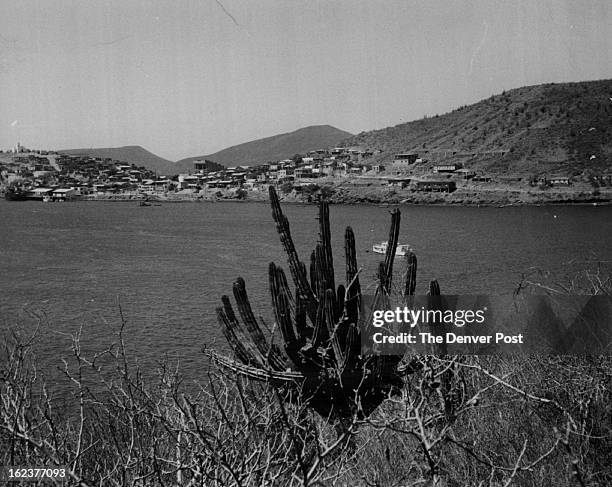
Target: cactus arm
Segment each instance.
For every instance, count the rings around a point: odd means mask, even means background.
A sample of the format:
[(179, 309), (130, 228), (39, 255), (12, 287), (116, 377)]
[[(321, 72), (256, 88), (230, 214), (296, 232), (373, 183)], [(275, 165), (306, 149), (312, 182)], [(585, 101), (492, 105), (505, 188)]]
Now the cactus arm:
[(353, 231), (351, 227), (347, 227), (345, 233), (345, 249), (346, 271), (346, 280), (347, 286), (345, 300), (347, 318), (353, 323), (357, 323), (361, 300), (361, 292), (357, 264), (355, 246), (355, 240)]
[(269, 279), (272, 301), (272, 305), (276, 322), (280, 329), (289, 357), (293, 360), (292, 351), (299, 348), (298, 343), (291, 320), (291, 311), (288, 297), (285, 291), (284, 280), (284, 274), (281, 268), (276, 267), (274, 263), (270, 263), (269, 268)]
[(239, 313), (253, 341), (262, 355), (268, 354), (269, 350), (269, 346), (252, 310), (246, 289), (245, 282), (240, 276), (233, 284), (233, 292)]
[(334, 317), (335, 311), (334, 302), (335, 302), (333, 290), (330, 289), (326, 291), (325, 298), (325, 317), (328, 333), (338, 370), (338, 375), (340, 375), (341, 367), (340, 367), (344, 362), (344, 354), (340, 342), (339, 331), (340, 324), (335, 321)]
[(383, 293), (387, 294), (387, 279), (385, 262), (379, 262), (377, 272), (378, 283), (378, 287), (381, 289)]
[(360, 351), (359, 333), (356, 324), (352, 322), (348, 322), (347, 325), (345, 343), (343, 354), (343, 360), (339, 367), (342, 374), (348, 367), (352, 368), (353, 364), (357, 363), (359, 357)]
[(237, 304), (238, 310), (247, 329), (252, 339), (262, 356), (266, 358), (268, 364), (275, 370), (285, 370), (286, 359), (279, 351), (278, 347), (270, 347), (267, 342), (265, 337), (256, 319), (251, 307), (246, 290), (245, 283), (242, 278), (238, 278), (233, 287), (234, 296)]
[(311, 251), (310, 262), (310, 282), (311, 288), (316, 294), (318, 287), (317, 279), (316, 258), (316, 250)]
[(385, 293), (389, 294), (391, 290), (393, 267), (396, 249), (398, 244), (400, 224), (401, 215), (400, 210), (396, 209), (392, 212), (392, 216), (387, 249), (384, 264), (384, 271), (382, 276), (382, 286)]
[(406, 258), (407, 267), (406, 274), (405, 290), (404, 292), (405, 296), (414, 296), (416, 287), (417, 265), (417, 259), (415, 254), (411, 251)]
[(265, 366), (266, 361), (264, 356), (250, 340), (248, 340), (235, 314), (228, 296), (224, 295), (222, 298), (223, 307), (227, 321), (230, 325), (237, 339), (242, 342), (244, 347), (248, 352), (250, 360), (255, 362), (260, 366)]
[(320, 268), (324, 276), (326, 282), (326, 286), (325, 290), (335, 288), (335, 283), (333, 257), (331, 243), (331, 235), (329, 217), (329, 205), (325, 202), (321, 202), (319, 206), (319, 238), (321, 246), (321, 263)]
[(312, 339), (312, 344), (315, 349), (325, 343), (329, 337), (327, 328), (325, 323), (326, 319), (325, 300), (325, 293), (321, 293), (318, 306)]
[(296, 301), (295, 322), (295, 326), (300, 338), (304, 342), (312, 336), (312, 328), (308, 326), (307, 321), (306, 304), (304, 300), (298, 294)]
[(276, 382), (280, 384), (283, 383), (299, 383), (303, 381), (304, 377), (302, 373), (291, 371), (280, 371), (264, 370), (251, 366), (243, 364), (223, 356), (213, 351), (206, 350), (205, 353), (216, 363), (233, 371), (256, 380)]
[[(432, 280), (430, 283), (428, 295), (428, 308), (434, 310), (442, 308), (441, 295), (440, 287), (437, 280)], [(435, 322), (430, 323), (431, 333), (434, 335), (441, 335), (440, 324)], [(442, 343), (438, 344), (437, 349), (438, 354), (443, 355), (447, 355), (447, 344), (443, 341)]]
[(251, 361), (248, 354), (243, 345), (238, 339), (232, 329), (225, 314), (223, 307), (217, 307), (216, 312), (218, 321), (221, 326), (223, 334), (225, 337), (230, 347), (239, 360), (247, 365)]
[(258, 367), (263, 365), (260, 355), (257, 350), (248, 343), (239, 327), (239, 325), (231, 309), (231, 303), (228, 307), (225, 303), (229, 304), (229, 300), (226, 295), (222, 297), (224, 306), (217, 308), (217, 318), (222, 327), (223, 333), (232, 349), (240, 360), (246, 364), (256, 364)]
[(441, 296), (440, 287), (438, 283), (437, 280), (432, 280), (430, 283), (429, 291), (429, 295), (432, 296)]
[(337, 287), (336, 298), (336, 306), (334, 316), (334, 322), (339, 322), (344, 314), (345, 303), (346, 291), (345, 287), (341, 284)]
[(269, 186), (269, 192), (273, 217), (284, 249), (287, 254), (288, 258), (290, 272), (296, 288), (296, 293), (301, 295), (309, 304), (308, 308), (311, 319), (314, 321), (314, 317), (316, 308), (316, 298), (314, 293), (310, 286), (306, 275), (305, 268), (300, 261), (291, 236), (289, 223), (286, 217), (282, 212), (277, 194), (273, 186)]

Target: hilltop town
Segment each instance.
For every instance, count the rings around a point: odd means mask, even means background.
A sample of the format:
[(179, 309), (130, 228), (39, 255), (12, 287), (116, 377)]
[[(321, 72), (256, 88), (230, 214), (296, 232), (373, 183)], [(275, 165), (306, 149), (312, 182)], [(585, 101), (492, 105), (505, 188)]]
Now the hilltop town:
[[(284, 199), (290, 201), (312, 202), (322, 198), (338, 203), (407, 203), (496, 205), (584, 202), (608, 202), (612, 196), (612, 175), (606, 172), (573, 176), (554, 174), (525, 177), (508, 175), (490, 174), (472, 169), (470, 162), (484, 156), (502, 159), (508, 155), (504, 151), (481, 153), (447, 153), (442, 151), (402, 152), (393, 154), (390, 163), (377, 162), (384, 153), (375, 149), (336, 147), (295, 154), (292, 158), (261, 164), (223, 167), (209, 160), (196, 160), (188, 174), (160, 175), (141, 166), (107, 158), (63, 154), (52, 151), (30, 150), (19, 144), (12, 150), (0, 153), (0, 184), (9, 199), (28, 199), (46, 201), (63, 201), (75, 199), (100, 200), (146, 200), (153, 199), (166, 201), (231, 200), (266, 200), (268, 185), (275, 185)], [(447, 162), (451, 157), (465, 162)]]
[[(141, 166), (107, 158), (93, 158), (85, 156), (75, 156), (62, 154), (55, 151), (29, 149), (18, 143), (10, 151), (0, 151), (0, 189), (7, 195), (7, 199), (27, 199), (51, 201), (62, 201), (80, 198), (93, 197), (98, 194), (119, 194), (135, 190), (145, 182), (154, 182), (158, 180), (155, 173)], [(8, 197), (12, 194), (13, 198)]]
[(69, 199), (157, 199), (170, 201), (225, 200), (261, 200), (267, 197), (269, 185), (275, 185), (285, 200), (307, 202), (322, 198), (339, 203), (402, 203), (499, 205), (584, 202), (603, 203), (612, 200), (612, 80), (529, 86), (510, 90), (448, 113), (368, 132), (352, 135), (329, 125), (313, 126), (237, 145), (208, 156), (191, 157), (173, 163), (136, 146), (100, 149), (78, 149), (62, 151), (30, 150), (20, 144), (5, 152), (0, 151), (0, 190), (10, 199), (38, 199), (46, 201), (61, 201)]

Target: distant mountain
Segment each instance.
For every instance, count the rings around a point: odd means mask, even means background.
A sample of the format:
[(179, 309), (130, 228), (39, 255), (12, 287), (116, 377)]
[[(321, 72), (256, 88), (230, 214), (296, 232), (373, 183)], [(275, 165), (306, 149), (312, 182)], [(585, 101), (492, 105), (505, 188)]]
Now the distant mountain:
[[(444, 115), (438, 115), (378, 130), (364, 132), (340, 141), (340, 145), (361, 146), (385, 151), (376, 160), (390, 162), (396, 152), (414, 152), (431, 161), (462, 162), (468, 167), (491, 173), (537, 174), (554, 172), (576, 175), (583, 172), (608, 170), (612, 169), (612, 80), (537, 85), (513, 89), (468, 106), (464, 106)], [(490, 154), (495, 151), (507, 151), (506, 155)]]
[(92, 157), (110, 158), (139, 166), (143, 166), (151, 170), (156, 171), (161, 174), (176, 174), (175, 164), (171, 161), (162, 158), (148, 151), (140, 146), (124, 146), (126, 147), (108, 148), (72, 149), (60, 150), (56, 152), (73, 155), (86, 155)]
[(307, 127), (291, 132), (264, 138), (230, 147), (213, 154), (187, 158), (181, 160), (176, 163), (181, 172), (193, 170), (193, 161), (200, 159), (208, 159), (227, 166), (250, 165), (289, 158), (298, 153), (302, 154), (311, 150), (335, 146), (341, 140), (351, 136), (351, 134), (328, 125), (320, 125)]

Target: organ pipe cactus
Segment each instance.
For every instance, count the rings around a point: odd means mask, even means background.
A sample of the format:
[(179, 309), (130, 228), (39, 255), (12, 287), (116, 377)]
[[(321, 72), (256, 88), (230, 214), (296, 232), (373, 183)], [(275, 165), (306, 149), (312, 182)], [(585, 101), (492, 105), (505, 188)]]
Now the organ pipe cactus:
[[(319, 240), (310, 257), (309, 267), (300, 259), (291, 236), (289, 221), (282, 212), (276, 190), (271, 186), (269, 191), (273, 217), (281, 243), (288, 257), (288, 267), (295, 288), (292, 293), (284, 269), (270, 262), (268, 275), (275, 326), (279, 329), (283, 343), (282, 348), (272, 343), (262, 330), (262, 322), (255, 317), (248, 298), (244, 280), (239, 277), (233, 285), (233, 292), (241, 322), (236, 315), (228, 296), (222, 296), (222, 306), (217, 309), (217, 315), (224, 334), (235, 355), (234, 359), (209, 351), (212, 358), (221, 365), (250, 378), (278, 383), (298, 390), (303, 401), (323, 416), (341, 422), (352, 417), (366, 417), (398, 386), (402, 384), (401, 376), (414, 370), (411, 364), (401, 364), (403, 356), (361, 355), (361, 325), (365, 327), (364, 332), (371, 326), (371, 316), (363, 316), (362, 297), (355, 247), (355, 236), (350, 226), (346, 228), (344, 237), (345, 269), (345, 283), (336, 285), (334, 270), (328, 204), (322, 201), (319, 206)], [(378, 269), (378, 285), (375, 292), (372, 309), (382, 306), (390, 296), (394, 261), (399, 236), (400, 213), (397, 209), (392, 212), (387, 252)], [(407, 270), (403, 295), (410, 296), (415, 293), (417, 262), (416, 257), (412, 252), (406, 258)], [(431, 284), (431, 294), (440, 294), (436, 281)]]

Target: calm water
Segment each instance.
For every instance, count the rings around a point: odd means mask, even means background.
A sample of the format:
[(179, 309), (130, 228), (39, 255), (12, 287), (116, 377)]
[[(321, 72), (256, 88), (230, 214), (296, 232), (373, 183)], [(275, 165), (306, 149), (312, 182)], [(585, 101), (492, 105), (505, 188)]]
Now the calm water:
[[(269, 261), (286, 264), (268, 205), (256, 203), (168, 204), (158, 207), (139, 207), (135, 203), (83, 202), (60, 204), (0, 202), (0, 261), (0, 326), (5, 329), (19, 323), (31, 323), (29, 312), (45, 313), (47, 325), (43, 328), (39, 354), (51, 365), (68, 352), (69, 342), (60, 332), (75, 333), (81, 326), (87, 350), (100, 349), (112, 341), (112, 332), (119, 327), (119, 301), (127, 322), (127, 335), (132, 351), (145, 363), (152, 363), (164, 354), (181, 360), (186, 377), (197, 377), (206, 363), (199, 349), (206, 344), (227, 349), (214, 314), (222, 293), (231, 294), (231, 284), (238, 275), (245, 278), (254, 308), (270, 322), (267, 268)], [(522, 273), (537, 267), (549, 271), (561, 282), (594, 260), (612, 262), (612, 207), (567, 207), (481, 208), (402, 207), (401, 243), (410, 243), (419, 257), (419, 288), (423, 293), (430, 278), (439, 279), (443, 292), (467, 294), (511, 292)], [(378, 207), (332, 206), (331, 211), (336, 263), (344, 261), (342, 237), (345, 225), (352, 225), (356, 235), (359, 261), (364, 281), (372, 283), (379, 256), (370, 252), (371, 245), (387, 238), (390, 210)], [(285, 206), (299, 254), (306, 261), (316, 241), (316, 206)], [(337, 275), (343, 277), (343, 269), (338, 266)]]

